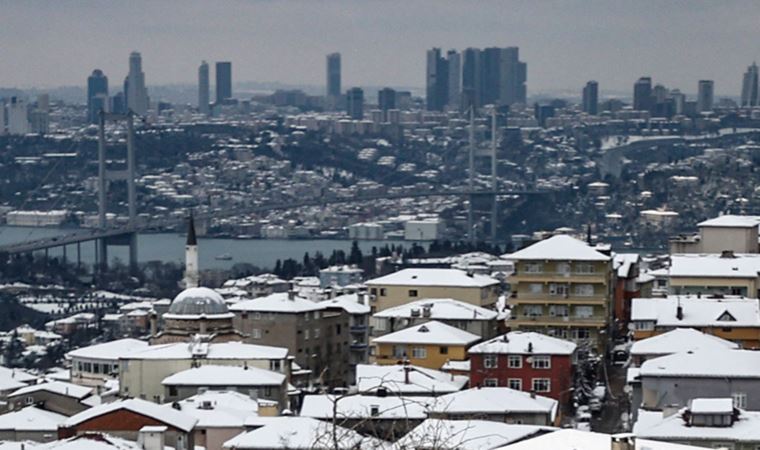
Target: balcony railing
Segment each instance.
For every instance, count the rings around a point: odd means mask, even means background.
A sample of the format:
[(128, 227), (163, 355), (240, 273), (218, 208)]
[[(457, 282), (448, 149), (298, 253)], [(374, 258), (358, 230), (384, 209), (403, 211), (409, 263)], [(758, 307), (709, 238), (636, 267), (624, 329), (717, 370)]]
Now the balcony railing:
[(597, 325), (606, 321), (606, 317), (601, 315), (585, 316), (570, 316), (530, 315), (519, 315), (510, 317), (510, 321), (515, 322), (519, 322), (532, 323), (530, 322), (562, 325)]

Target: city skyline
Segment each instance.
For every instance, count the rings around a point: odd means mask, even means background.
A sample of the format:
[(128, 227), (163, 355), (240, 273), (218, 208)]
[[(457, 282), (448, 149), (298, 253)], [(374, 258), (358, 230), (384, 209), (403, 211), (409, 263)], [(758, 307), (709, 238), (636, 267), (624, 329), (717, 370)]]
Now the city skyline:
[[(715, 96), (740, 96), (743, 70), (759, 55), (746, 37), (753, 31), (758, 15), (748, 2), (715, 3), (690, 1), (688, 9), (683, 2), (639, 2), (632, 4), (613, 2), (543, 2), (537, 5), (520, 2), (481, 2), (476, 9), (463, 2), (419, 2), (395, 9), (390, 1), (383, 4), (345, 1), (305, 2), (254, 1), (227, 3), (220, 6), (197, 2), (171, 2), (112, 4), (94, 9), (84, 4), (65, 1), (40, 7), (39, 2), (1, 2), (7, 16), (15, 19), (0, 30), (0, 37), (7, 45), (0, 80), (0, 86), (22, 88), (79, 85), (96, 67), (115, 80), (126, 74), (125, 56), (136, 50), (143, 55), (143, 68), (150, 85), (195, 83), (199, 61), (232, 60), (235, 80), (310, 85), (324, 85), (324, 56), (334, 51), (343, 54), (343, 86), (409, 86), (422, 88), (425, 84), (425, 51), (432, 47), (464, 49), (468, 47), (519, 46), (522, 59), (531, 66), (528, 84), (529, 95), (546, 91), (577, 90), (591, 79), (599, 81), (600, 91), (628, 91), (639, 76), (650, 76), (659, 83), (692, 93), (701, 79), (715, 80)], [(708, 19), (732, 26), (694, 28), (693, 23), (709, 23)], [(51, 24), (42, 31), (29, 25), (35, 20)], [(92, 26), (76, 27), (83, 18)], [(119, 16), (119, 21), (95, 19)], [(707, 54), (712, 64), (703, 64)], [(562, 69), (561, 81), (555, 74)]]

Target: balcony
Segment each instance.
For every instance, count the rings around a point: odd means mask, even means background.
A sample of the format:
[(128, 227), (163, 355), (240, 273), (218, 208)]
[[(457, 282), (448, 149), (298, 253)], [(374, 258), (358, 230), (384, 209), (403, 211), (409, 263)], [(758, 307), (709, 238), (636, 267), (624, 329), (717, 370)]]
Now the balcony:
[(508, 304), (512, 305), (525, 304), (541, 304), (545, 305), (554, 304), (563, 305), (576, 304), (605, 305), (608, 301), (606, 296), (602, 295), (586, 296), (582, 296), (570, 294), (566, 295), (553, 295), (546, 293), (537, 294), (527, 293), (515, 293), (514, 291), (508, 300)]
[(350, 345), (350, 350), (355, 351), (364, 351), (368, 348), (368, 344), (363, 342), (352, 342)]
[(606, 317), (601, 315), (596, 315), (587, 317), (567, 316), (565, 317), (544, 315), (540, 316), (526, 315), (519, 315), (510, 317), (509, 324), (515, 326), (524, 325), (528, 325), (582, 327), (602, 327), (606, 326)]
[(554, 272), (550, 271), (536, 272), (528, 272), (523, 271), (513, 273), (508, 279), (513, 283), (517, 281), (549, 281), (568, 282), (571, 280), (579, 280), (579, 282), (595, 282), (607, 284), (607, 274), (603, 272), (593, 272), (589, 273), (583, 272)]
[(352, 333), (359, 334), (363, 334), (367, 332), (368, 327), (365, 325), (354, 325), (350, 326), (349, 331)]

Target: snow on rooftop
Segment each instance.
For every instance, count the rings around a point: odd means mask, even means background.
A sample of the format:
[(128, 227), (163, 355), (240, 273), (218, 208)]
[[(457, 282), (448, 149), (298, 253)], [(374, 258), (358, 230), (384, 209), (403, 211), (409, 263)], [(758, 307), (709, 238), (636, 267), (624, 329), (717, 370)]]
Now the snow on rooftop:
[(74, 427), (92, 419), (98, 417), (118, 411), (125, 410), (141, 415), (146, 416), (183, 431), (188, 432), (192, 430), (197, 421), (197, 419), (189, 415), (170, 408), (168, 409), (161, 405), (151, 402), (139, 399), (128, 399), (99, 405), (83, 411), (67, 419), (64, 424), (65, 427)]
[(163, 379), (162, 384), (176, 386), (281, 386), (287, 377), (281, 373), (254, 367), (247, 367), (212, 365), (202, 365), (201, 367), (193, 368), (178, 372)]
[(724, 215), (709, 219), (697, 224), (698, 227), (717, 227), (740, 228), (757, 228), (760, 223), (760, 216), (732, 215)]
[[(665, 298), (632, 298), (631, 315), (631, 321), (655, 321), (657, 327), (704, 327), (708, 326), (731, 327), (760, 327), (760, 307), (757, 299), (737, 298), (725, 298), (721, 299), (690, 296), (669, 296)], [(683, 315), (678, 319), (678, 308), (679, 304)]]
[[(195, 428), (235, 427), (243, 428), (246, 418), (258, 414), (259, 402), (276, 404), (265, 400), (257, 400), (235, 391), (207, 391), (175, 403), (182, 413), (195, 417), (198, 421)], [(164, 404), (164, 408), (175, 408), (174, 404)]]
[(689, 408), (690, 411), (695, 414), (729, 414), (733, 413), (734, 407), (732, 398), (697, 398), (691, 400)]
[[(224, 443), (224, 448), (247, 449), (287, 449), (291, 450), (312, 449), (334, 449), (334, 437), (338, 442), (338, 449), (374, 449), (384, 447), (384, 443), (370, 438), (366, 438), (355, 431), (337, 425), (334, 434), (332, 424), (307, 417), (284, 416), (282, 417), (259, 417), (253, 418), (253, 424), (260, 426), (252, 431), (241, 434)], [(250, 419), (246, 424), (250, 423)]]
[(450, 345), (467, 345), (479, 341), (481, 337), (458, 328), (433, 320), (381, 336), (373, 339), (373, 343), (386, 344), (417, 344)]
[(533, 396), (528, 392), (520, 391), (504, 387), (484, 387), (480, 388), (473, 388), (444, 395), (437, 398), (430, 408), (432, 412), (451, 414), (467, 414), (472, 413), (497, 414), (546, 413), (552, 422), (557, 412), (558, 403), (556, 400), (538, 395)]
[[(530, 439), (524, 440), (518, 443), (501, 447), (495, 450), (536, 450), (540, 449), (563, 450), (609, 450), (612, 446), (612, 435), (603, 433), (589, 432), (572, 429), (562, 429)], [(635, 443), (635, 450), (703, 450), (703, 447), (669, 443), (636, 438)]]
[(6, 413), (0, 416), (0, 430), (29, 431), (44, 431), (57, 432), (58, 427), (67, 419), (67, 416), (38, 408), (34, 406), (29, 406), (20, 410)]
[(396, 443), (396, 447), (401, 449), (414, 448), (449, 450), (489, 450), (518, 441), (523, 440), (552, 429), (548, 427), (528, 425), (509, 424), (484, 420), (453, 420), (427, 419), (404, 436)]
[(425, 317), (434, 320), (491, 320), (496, 319), (498, 313), (495, 311), (454, 299), (450, 299), (428, 298), (400, 305), (395, 307), (389, 308), (374, 314), (374, 317), (387, 318), (403, 318), (422, 317), (423, 310), (430, 310), (430, 315)]
[(229, 307), (230, 311), (237, 312), (265, 312), (288, 313), (300, 313), (321, 310), (322, 306), (316, 302), (297, 296), (290, 297), (290, 293), (274, 293), (263, 297), (237, 302)]
[(384, 388), (394, 393), (414, 395), (414, 394), (427, 395), (442, 394), (459, 391), (470, 381), (468, 376), (455, 376), (441, 371), (415, 366), (408, 366), (408, 384), (404, 365), (380, 365), (358, 364), (356, 368), (356, 379), (358, 390), (363, 393), (375, 391), (379, 388)]
[(571, 355), (577, 347), (576, 343), (534, 332), (518, 331), (513, 331), (506, 334), (476, 345), (469, 349), (467, 353), (478, 353), (521, 354), (556, 355)]
[(358, 294), (354, 293), (352, 294), (347, 294), (338, 296), (332, 299), (324, 300), (317, 304), (324, 308), (332, 308), (339, 307), (349, 314), (368, 314), (372, 311), (368, 303), (368, 297), (364, 295), (364, 303), (360, 303), (360, 299)]
[(621, 253), (613, 255), (613, 267), (617, 272), (617, 276), (620, 278), (628, 278), (633, 275), (629, 272), (631, 272), (631, 268), (640, 260), (640, 255), (635, 253)]
[(61, 381), (53, 381), (24, 387), (9, 394), (9, 398), (32, 394), (33, 393), (43, 391), (78, 399), (83, 399), (93, 392), (92, 388)]
[(760, 441), (760, 412), (740, 410), (739, 418), (730, 426), (705, 426), (687, 425), (683, 418), (684, 408), (680, 412), (665, 418), (661, 411), (653, 411), (639, 410), (637, 422), (633, 425), (633, 432), (638, 438), (686, 441), (696, 442), (702, 440), (741, 444), (755, 444)]
[(405, 419), (414, 420), (421, 420), (426, 418), (429, 405), (434, 401), (432, 397), (394, 396), (396, 395), (382, 397), (374, 395), (353, 395), (342, 397), (327, 394), (323, 395), (308, 395), (304, 397), (300, 413), (301, 416), (319, 419), (332, 419), (334, 406), (337, 401), (337, 412), (336, 416), (339, 420), (347, 419), (370, 418), (384, 420)]
[(693, 377), (716, 378), (760, 378), (760, 352), (745, 350), (710, 349), (684, 352), (663, 356), (645, 361), (640, 368), (641, 377)]
[(147, 342), (135, 339), (125, 338), (80, 348), (69, 352), (67, 356), (74, 358), (106, 360), (118, 360), (121, 356), (126, 356), (136, 351), (143, 350), (150, 346)]
[(476, 287), (480, 288), (499, 284), (499, 281), (488, 276), (477, 274), (469, 274), (464, 271), (456, 269), (430, 268), (425, 268), (421, 269), (404, 269), (366, 282), (365, 284), (369, 286), (382, 286), (387, 285), (410, 286), (430, 286), (453, 287)]
[[(288, 348), (248, 344), (240, 342), (229, 342), (225, 343), (206, 343), (207, 351), (205, 355), (205, 360), (224, 359), (285, 359), (288, 355)], [(134, 352), (120, 359), (142, 359), (161, 360), (192, 359), (194, 355), (193, 350), (195, 346), (191, 343), (170, 343), (172, 344), (150, 345), (145, 350)]]
[(503, 258), (511, 260), (545, 260), (574, 261), (609, 261), (610, 257), (597, 251), (586, 243), (582, 241), (567, 235), (556, 235), (552, 237), (535, 243), (514, 253), (503, 255)]
[(86, 435), (77, 436), (44, 444), (39, 444), (33, 447), (33, 450), (143, 450), (143, 446), (135, 442), (105, 434), (98, 433), (94, 436)]
[(677, 277), (728, 278), (757, 278), (760, 271), (760, 254), (736, 254), (732, 257), (723, 257), (719, 254), (673, 254), (670, 259), (670, 267), (667, 274), (672, 278)]
[(634, 342), (630, 350), (630, 355), (664, 355), (688, 351), (694, 351), (702, 349), (735, 349), (739, 348), (738, 344), (691, 328), (677, 328), (665, 333)]

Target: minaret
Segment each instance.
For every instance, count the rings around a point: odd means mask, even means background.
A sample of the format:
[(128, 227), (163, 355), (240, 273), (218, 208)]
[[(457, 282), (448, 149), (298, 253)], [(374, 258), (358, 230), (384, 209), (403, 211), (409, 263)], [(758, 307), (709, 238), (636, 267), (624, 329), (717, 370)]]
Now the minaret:
[(199, 287), (199, 275), (198, 248), (193, 216), (191, 212), (188, 222), (188, 226), (187, 239), (185, 249), (186, 254), (185, 255), (186, 260), (185, 265), (184, 283), (186, 288)]

